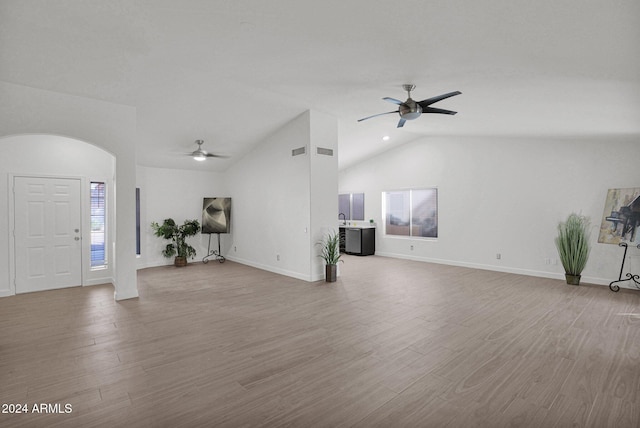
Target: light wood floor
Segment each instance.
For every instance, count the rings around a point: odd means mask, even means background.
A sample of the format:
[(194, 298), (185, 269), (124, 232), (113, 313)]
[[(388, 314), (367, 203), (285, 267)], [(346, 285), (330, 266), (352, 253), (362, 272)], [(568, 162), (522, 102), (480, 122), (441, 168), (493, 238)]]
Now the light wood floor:
[(72, 405), (71, 414), (0, 414), (0, 427), (88, 427), (311, 426), (400, 427), (602, 427), (635, 428), (640, 426), (640, 291), (625, 290), (615, 293), (600, 285), (569, 286), (560, 281), (377, 257), (346, 257), (338, 283), (308, 283), (232, 263), (192, 264), (186, 268), (160, 267), (138, 272), (140, 298), (116, 303), (110, 285), (35, 293), (0, 299), (0, 403), (11, 403)]

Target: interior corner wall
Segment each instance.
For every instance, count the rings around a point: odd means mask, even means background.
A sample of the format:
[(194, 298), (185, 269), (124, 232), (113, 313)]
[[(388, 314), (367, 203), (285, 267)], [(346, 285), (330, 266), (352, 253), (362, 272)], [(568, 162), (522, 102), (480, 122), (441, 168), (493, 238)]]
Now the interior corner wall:
[[(160, 223), (167, 218), (173, 218), (179, 225), (186, 220), (195, 219), (202, 223), (203, 199), (211, 197), (229, 197), (225, 182), (224, 173), (201, 171), (170, 169), (139, 166), (137, 170), (137, 186), (140, 190), (141, 244), (141, 253), (137, 261), (137, 267), (142, 268), (172, 264), (173, 258), (168, 259), (162, 256), (161, 252), (168, 242), (155, 236), (150, 226), (153, 221)], [(196, 256), (194, 261), (201, 261), (203, 257), (207, 255), (209, 240), (211, 238), (211, 249), (217, 249), (217, 236), (205, 234), (199, 234), (187, 240), (196, 250)], [(222, 255), (228, 253), (231, 244), (232, 234), (220, 234)], [(233, 200), (231, 209), (233, 214), (235, 200)]]
[[(338, 194), (338, 135), (336, 118), (317, 111), (310, 111), (310, 122), (310, 199), (311, 265), (311, 275), (312, 281), (324, 279), (324, 261), (319, 257), (320, 249), (316, 244), (330, 232), (337, 232)], [(318, 153), (318, 148), (332, 150), (332, 155), (326, 154)]]
[[(115, 194), (116, 198), (116, 215), (114, 275), (115, 299), (119, 300), (138, 297), (136, 270), (135, 245), (135, 195), (136, 161), (135, 147), (136, 133), (136, 109), (131, 107), (8, 83), (0, 81), (0, 137), (27, 134), (46, 134), (64, 136), (94, 144), (115, 156), (116, 160)], [(4, 241), (5, 237), (0, 237)]]
[[(233, 242), (226, 258), (262, 269), (305, 280), (311, 280), (310, 269), (310, 168), (309, 164), (310, 114), (306, 111), (257, 144), (253, 150), (229, 168), (226, 173), (227, 187), (232, 198), (231, 223)], [(292, 150), (305, 146), (306, 154), (292, 156)]]
[[(423, 138), (378, 155), (342, 171), (339, 177), (339, 191), (365, 191), (365, 215), (380, 225), (376, 232), (376, 254), (388, 256), (561, 279), (565, 275), (554, 244), (558, 223), (573, 211), (591, 217), (591, 255), (583, 275), (583, 283), (607, 284), (618, 277), (623, 250), (616, 245), (596, 243), (607, 190), (613, 188), (640, 187), (638, 164), (640, 157), (640, 136), (611, 136), (561, 138), (543, 137), (515, 137)], [(382, 227), (382, 191), (432, 186), (438, 187), (439, 219), (439, 235), (437, 240), (385, 236)], [(640, 256), (637, 252), (629, 256), (624, 270), (640, 272)]]

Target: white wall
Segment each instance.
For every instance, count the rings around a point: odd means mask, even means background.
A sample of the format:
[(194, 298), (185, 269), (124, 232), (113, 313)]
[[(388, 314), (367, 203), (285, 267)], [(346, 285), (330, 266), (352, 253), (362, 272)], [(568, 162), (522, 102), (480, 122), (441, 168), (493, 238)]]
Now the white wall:
[[(608, 188), (640, 187), (640, 145), (637, 137), (605, 136), (584, 138), (424, 138), (389, 151), (342, 171), (339, 180), (340, 192), (365, 191), (365, 218), (373, 218), (379, 226), (376, 232), (376, 254), (555, 278), (562, 278), (564, 273), (553, 242), (558, 222), (574, 211), (591, 217), (593, 227), (591, 256), (583, 275), (583, 282), (606, 284), (618, 278), (622, 249), (613, 245), (597, 244), (598, 227), (603, 213), (605, 199)], [(381, 193), (386, 190), (437, 186), (439, 191), (439, 237), (436, 241), (383, 236), (382, 228)], [(636, 254), (629, 258), (627, 267), (636, 273), (640, 272), (640, 260)], [(555, 260), (558, 264), (547, 264), (545, 259)], [(496, 259), (496, 253), (501, 253), (501, 260)]]
[[(337, 122), (335, 118), (316, 111), (310, 111), (310, 152), (309, 156), (310, 168), (310, 198), (311, 250), (311, 276), (313, 281), (324, 279), (324, 262), (318, 255), (322, 249), (316, 244), (323, 239), (328, 232), (337, 232), (338, 192), (338, 149)], [(333, 149), (333, 156), (317, 154), (317, 148)]]
[[(337, 208), (337, 162), (335, 157), (321, 159), (313, 154), (316, 145), (328, 148), (336, 148), (337, 121), (320, 113), (307, 111), (291, 121), (259, 144), (255, 149), (231, 167), (226, 174), (228, 187), (233, 201), (232, 214), (233, 243), (227, 258), (252, 266), (309, 281), (320, 279), (320, 268), (315, 241), (322, 237), (323, 227), (329, 224), (336, 224), (335, 215)], [(292, 156), (292, 150), (305, 146), (305, 155)], [(315, 211), (312, 218), (312, 199)]]
[[(258, 143), (257, 147), (234, 165), (227, 172), (227, 183), (232, 199), (232, 219), (233, 241), (231, 250), (228, 255), (229, 259), (260, 268), (303, 279), (309, 279), (310, 267), (309, 245), (310, 239), (308, 231), (310, 226), (309, 168), (308, 154), (309, 144), (309, 113), (297, 117), (265, 140)], [(307, 154), (293, 157), (290, 150), (303, 146), (307, 147)]]
[[(135, 179), (136, 157), (135, 153), (136, 127), (136, 113), (133, 107), (119, 105), (86, 98), (37, 89), (0, 81), (0, 137), (28, 134), (46, 134), (64, 136), (93, 144), (116, 156), (115, 196), (116, 200), (115, 239), (114, 275), (115, 297), (118, 300), (138, 297), (136, 273), (135, 242)], [(0, 170), (0, 174), (6, 175), (8, 171)]]
[(107, 221), (106, 249), (108, 262), (113, 260), (113, 234), (110, 227), (114, 218), (113, 178), (115, 171), (115, 160), (112, 155), (97, 147), (80, 141), (58, 136), (44, 135), (23, 135), (4, 138), (0, 138), (0, 179), (0, 212), (7, 222), (0, 222), (0, 237), (2, 237), (0, 248), (0, 272), (7, 272), (0, 277), (0, 296), (15, 294), (12, 278), (9, 276), (12, 270), (8, 264), (11, 258), (9, 254), (13, 252), (12, 225), (9, 224), (14, 213), (9, 213), (12, 183), (11, 176), (26, 176), (75, 177), (83, 180), (84, 190), (81, 195), (84, 215), (83, 222), (83, 285), (92, 285), (113, 282), (113, 271), (110, 263), (106, 269), (90, 270), (90, 224), (88, 216), (90, 212), (89, 181), (104, 181), (107, 187), (107, 206), (110, 211)]
[[(173, 264), (173, 258), (169, 259), (162, 256), (161, 252), (168, 242), (154, 235), (150, 225), (154, 221), (160, 223), (167, 218), (172, 218), (178, 223), (193, 219), (202, 221), (203, 198), (229, 196), (227, 191), (223, 173), (183, 170), (146, 167), (139, 166), (137, 172), (137, 185), (140, 189), (141, 209), (141, 254), (138, 260), (138, 268), (142, 268), (169, 264)], [(188, 261), (200, 261), (207, 254), (209, 234), (199, 234), (194, 237), (188, 238), (188, 242), (196, 249), (196, 258)], [(227, 253), (231, 244), (231, 234), (221, 234), (221, 250), (223, 254)], [(211, 236), (211, 249), (217, 249), (217, 236)], [(235, 200), (232, 200), (232, 214), (234, 209)], [(210, 159), (206, 162), (216, 162)], [(231, 225), (233, 233), (233, 222)]]

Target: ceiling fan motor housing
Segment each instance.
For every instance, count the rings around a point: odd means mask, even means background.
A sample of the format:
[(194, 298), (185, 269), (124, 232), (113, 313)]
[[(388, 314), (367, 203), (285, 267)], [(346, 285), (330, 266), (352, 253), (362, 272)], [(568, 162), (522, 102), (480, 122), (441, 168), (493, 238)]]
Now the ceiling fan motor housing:
[(417, 118), (421, 115), (422, 111), (422, 107), (412, 99), (408, 98), (404, 103), (399, 106), (399, 114), (402, 119), (408, 120), (412, 120)]

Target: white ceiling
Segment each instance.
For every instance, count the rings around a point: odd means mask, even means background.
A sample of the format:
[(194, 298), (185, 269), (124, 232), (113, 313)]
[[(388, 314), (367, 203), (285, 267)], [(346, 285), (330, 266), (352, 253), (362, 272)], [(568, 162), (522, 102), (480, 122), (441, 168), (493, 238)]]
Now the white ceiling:
[[(636, 0), (313, 0), (119, 0), (1, 0), (0, 5), (0, 80), (134, 106), (138, 116), (138, 164), (150, 166), (222, 171), (253, 148), (264, 137), (309, 108), (335, 116), (339, 124), (339, 168), (423, 136), (588, 136), (640, 133), (640, 2)], [(380, 99), (387, 96), (405, 100), (402, 83), (417, 84), (412, 98), (419, 100), (458, 89), (463, 93), (433, 106), (459, 111), (456, 116), (428, 114), (396, 130), (398, 115), (388, 115), (357, 123), (358, 118), (396, 109)], [(195, 150), (195, 139), (205, 139), (204, 149), (232, 157), (199, 163), (182, 154)], [(383, 143), (383, 134), (392, 138)]]

